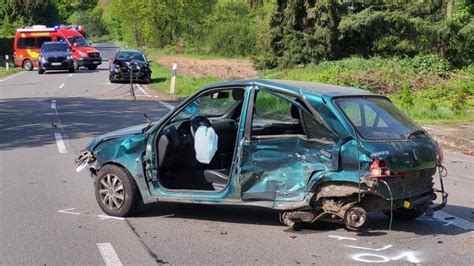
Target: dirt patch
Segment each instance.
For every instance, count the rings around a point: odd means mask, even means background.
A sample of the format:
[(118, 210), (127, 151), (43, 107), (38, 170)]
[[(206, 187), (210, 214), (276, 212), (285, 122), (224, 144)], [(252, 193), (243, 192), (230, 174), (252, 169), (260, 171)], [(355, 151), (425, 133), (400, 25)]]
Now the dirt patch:
[(257, 72), (250, 61), (237, 59), (200, 59), (181, 56), (159, 56), (156, 60), (170, 70), (174, 63), (178, 64), (177, 74), (182, 76), (199, 77), (213, 77), (222, 80), (249, 79), (257, 78)]

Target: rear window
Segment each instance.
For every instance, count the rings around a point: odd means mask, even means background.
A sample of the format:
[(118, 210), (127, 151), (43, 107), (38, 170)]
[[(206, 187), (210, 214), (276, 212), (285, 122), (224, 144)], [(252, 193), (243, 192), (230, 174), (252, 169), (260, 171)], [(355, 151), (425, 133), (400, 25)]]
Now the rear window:
[(42, 46), (42, 51), (45, 52), (64, 52), (68, 50), (68, 46), (66, 44), (62, 44), (56, 43), (58, 44), (46, 44)]
[(362, 98), (358, 97), (351, 97), (349, 98), (341, 98), (334, 101), (336, 103), (350, 121), (362, 138), (369, 140), (397, 140), (406, 139), (409, 134), (422, 129), (404, 114), (387, 99), (376, 97), (366, 97)]
[(25, 38), (19, 38), (17, 44), (17, 48), (22, 49), (40, 49), (44, 42), (49, 42), (52, 40), (51, 37), (27, 37)]

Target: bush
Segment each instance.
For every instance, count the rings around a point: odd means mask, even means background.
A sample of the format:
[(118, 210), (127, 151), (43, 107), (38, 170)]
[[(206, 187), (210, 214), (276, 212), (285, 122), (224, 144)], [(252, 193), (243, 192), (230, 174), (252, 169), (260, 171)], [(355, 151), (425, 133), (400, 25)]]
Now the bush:
[(225, 22), (217, 24), (206, 40), (210, 52), (232, 57), (235, 56), (245, 56), (253, 53), (256, 45), (256, 36), (255, 29), (250, 25), (232, 21), (230, 22)]

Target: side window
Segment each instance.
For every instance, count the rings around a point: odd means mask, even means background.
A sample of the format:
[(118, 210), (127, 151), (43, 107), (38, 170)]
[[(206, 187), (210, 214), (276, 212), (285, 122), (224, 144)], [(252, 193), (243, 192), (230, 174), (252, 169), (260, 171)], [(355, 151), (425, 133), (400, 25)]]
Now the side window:
[(292, 134), (303, 135), (304, 133), (300, 119), (300, 111), (298, 107), (292, 103), (292, 98), (282, 94), (278, 94), (279, 96), (263, 91), (257, 91), (253, 113), (251, 136), (278, 135), (285, 135)]
[(21, 49), (28, 49), (35, 48), (35, 39), (37, 38), (32, 38), (29, 37), (25, 38), (19, 38), (18, 41), (17, 47)]
[(40, 38), (36, 38), (36, 41), (35, 48), (41, 48), (41, 46), (42, 46), (44, 42), (48, 42), (52, 41), (51, 37), (38, 37)]

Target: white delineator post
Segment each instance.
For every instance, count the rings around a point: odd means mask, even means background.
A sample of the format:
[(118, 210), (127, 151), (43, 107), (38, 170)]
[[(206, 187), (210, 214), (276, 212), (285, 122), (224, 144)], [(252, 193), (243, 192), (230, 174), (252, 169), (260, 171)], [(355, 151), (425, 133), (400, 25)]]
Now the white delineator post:
[(177, 65), (175, 62), (172, 67), (172, 74), (170, 88), (170, 94), (174, 94), (175, 90), (176, 74), (177, 69)]
[(9, 62), (8, 59), (9, 61), (9, 56), (7, 55), (5, 55), (6, 65), (6, 71), (10, 70), (9, 69)]

